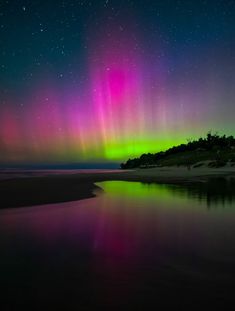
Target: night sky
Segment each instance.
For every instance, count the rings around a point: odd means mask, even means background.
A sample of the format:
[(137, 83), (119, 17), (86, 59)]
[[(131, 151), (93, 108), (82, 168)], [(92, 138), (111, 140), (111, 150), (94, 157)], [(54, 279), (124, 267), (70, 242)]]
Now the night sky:
[(127, 0), (61, 1), (8, 1), (0, 0), (0, 163), (7, 165), (11, 163), (50, 163), (122, 161), (130, 157), (137, 156), (145, 152), (156, 152), (205, 134), (210, 130), (224, 134), (235, 134), (235, 75), (235, 1), (225, 0), (193, 0), (131, 1)]

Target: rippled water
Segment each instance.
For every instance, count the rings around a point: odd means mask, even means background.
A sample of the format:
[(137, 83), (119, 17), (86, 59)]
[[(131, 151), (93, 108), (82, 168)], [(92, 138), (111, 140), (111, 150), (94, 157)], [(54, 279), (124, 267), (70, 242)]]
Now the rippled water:
[(224, 308), (228, 304), (233, 302), (235, 283), (235, 195), (234, 180), (217, 179), (195, 185), (174, 186), (133, 182), (110, 181), (97, 184), (104, 190), (99, 192), (97, 197), (81, 201), (24, 208), (0, 210), (0, 264), (1, 300), (2, 310), (14, 310), (21, 307), (37, 310), (47, 310), (62, 308), (66, 310), (84, 310), (88, 308), (95, 310), (101, 307), (105, 310), (141, 310), (175, 308), (198, 308), (220, 306)]

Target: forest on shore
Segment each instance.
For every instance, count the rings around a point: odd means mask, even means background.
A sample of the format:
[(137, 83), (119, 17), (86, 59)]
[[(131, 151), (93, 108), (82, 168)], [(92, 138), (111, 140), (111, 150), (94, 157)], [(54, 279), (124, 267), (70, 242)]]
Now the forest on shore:
[(143, 154), (138, 158), (129, 159), (124, 163), (120, 165), (122, 169), (145, 168), (155, 167), (170, 166), (178, 166), (199, 167), (205, 164), (206, 161), (208, 167), (220, 167), (224, 166), (230, 162), (231, 166), (235, 165), (235, 138), (232, 136), (220, 135), (216, 133), (214, 134), (208, 131), (206, 137), (195, 140), (189, 140), (187, 144), (183, 144), (169, 148), (168, 150), (159, 152), (154, 154), (152, 153)]

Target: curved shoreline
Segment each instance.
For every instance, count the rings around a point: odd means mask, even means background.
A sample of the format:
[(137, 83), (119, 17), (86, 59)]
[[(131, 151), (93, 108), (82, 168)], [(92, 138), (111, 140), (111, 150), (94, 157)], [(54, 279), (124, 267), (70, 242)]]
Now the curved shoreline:
[(205, 182), (208, 178), (229, 177), (235, 177), (235, 169), (228, 168), (216, 169), (197, 169), (187, 170), (187, 168), (174, 168), (164, 167), (166, 168), (143, 169), (132, 171), (126, 171), (114, 173), (98, 173), (62, 175), (54, 175), (42, 177), (32, 177), (0, 180), (0, 191), (1, 209), (8, 208), (24, 207), (28, 206), (66, 202), (80, 200), (95, 197), (94, 190), (100, 188), (94, 184), (98, 182), (115, 180), (128, 181), (134, 181), (151, 183), (152, 182), (168, 184), (173, 184), (198, 183)]

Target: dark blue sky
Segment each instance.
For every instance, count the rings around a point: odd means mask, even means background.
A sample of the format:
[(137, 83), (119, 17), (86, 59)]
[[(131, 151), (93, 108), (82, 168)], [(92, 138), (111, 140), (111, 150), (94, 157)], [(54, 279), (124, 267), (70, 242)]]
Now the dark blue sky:
[(109, 36), (109, 25), (115, 24), (124, 31), (129, 31), (129, 20), (131, 19), (136, 32), (144, 37), (143, 54), (154, 43), (158, 43), (162, 48), (172, 67), (176, 67), (179, 63), (183, 63), (191, 55), (200, 53), (203, 49), (221, 46), (222, 48), (230, 50), (235, 38), (235, 2), (230, 0), (220, 1), (197, 0), (199, 1), (184, 0), (144, 1), (140, 0), (134, 1), (125, 0), (65, 1), (6, 1), (2, 0), (0, 6), (0, 35), (1, 43), (0, 74), (1, 92), (5, 89), (28, 88), (34, 80), (34, 73), (41, 71), (52, 71), (56, 73), (59, 80), (63, 77), (59, 74), (64, 74), (67, 81), (79, 83), (82, 77), (78, 75), (78, 70), (74, 71), (74, 66), (83, 68), (89, 42), (96, 34), (105, 36)]

